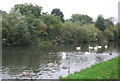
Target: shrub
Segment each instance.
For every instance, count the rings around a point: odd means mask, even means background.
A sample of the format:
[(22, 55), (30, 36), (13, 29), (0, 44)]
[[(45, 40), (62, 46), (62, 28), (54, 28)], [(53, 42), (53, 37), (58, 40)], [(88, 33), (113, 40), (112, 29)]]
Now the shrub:
[(76, 31), (75, 38), (78, 42), (89, 42), (89, 34), (85, 28), (81, 27), (80, 29)]
[(107, 41), (106, 37), (104, 36), (103, 32), (99, 31), (101, 32), (98, 32), (97, 37), (96, 35), (98, 42), (103, 42)]
[(106, 29), (104, 32), (104, 36), (106, 37), (108, 41), (113, 41), (114, 39), (114, 35), (112, 31), (111, 33), (111, 31)]

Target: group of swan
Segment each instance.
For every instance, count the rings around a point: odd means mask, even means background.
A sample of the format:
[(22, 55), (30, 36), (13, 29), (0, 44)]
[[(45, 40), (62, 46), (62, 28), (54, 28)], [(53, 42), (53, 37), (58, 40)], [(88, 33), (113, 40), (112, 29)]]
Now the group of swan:
[[(89, 48), (89, 51), (86, 51), (85, 54), (90, 54), (90, 50), (94, 50), (96, 53), (97, 51), (97, 50), (102, 48), (102, 46), (98, 45), (94, 47), (93, 47), (89, 45), (88, 50)], [(81, 51), (81, 46), (77, 46), (76, 49), (77, 51)], [(103, 47), (107, 49), (109, 47), (106, 45)]]
[[(88, 49), (89, 47), (89, 50), (93, 49), (96, 50), (102, 48), (102, 46), (97, 46), (93, 47), (89, 45)], [(22, 74), (25, 76), (30, 76), (31, 74), (31, 72), (23, 72)], [(62, 53), (62, 59), (66, 59), (66, 52), (62, 52), (61, 55)], [(50, 67), (55, 67), (55, 64), (53, 63), (48, 63), (47, 66)], [(64, 65), (63, 64), (62, 68), (65, 69), (70, 69), (70, 66)], [(76, 46), (76, 50), (81, 50), (81, 46), (77, 47)], [(108, 46), (107, 45), (103, 46), (107, 49)], [(90, 54), (90, 52), (85, 52), (85, 54)], [(109, 55), (112, 55), (112, 53), (109, 53)], [(69, 71), (70, 70), (68, 70), (68, 71)]]
[[(88, 49), (89, 47), (89, 50), (95, 49), (93, 50), (101, 49), (103, 47), (99, 45), (98, 45), (94, 47), (93, 47), (89, 45)], [(79, 50), (77, 51), (81, 50), (81, 46), (79, 46), (75, 48), (77, 49), (75, 50)], [(103, 46), (107, 49), (108, 46), (107, 45)]]
[[(95, 50), (103, 48), (101, 47), (103, 46), (98, 45), (94, 47), (93, 47), (89, 45), (89, 49), (94, 49)], [(107, 45), (105, 45), (106, 50), (107, 49)]]

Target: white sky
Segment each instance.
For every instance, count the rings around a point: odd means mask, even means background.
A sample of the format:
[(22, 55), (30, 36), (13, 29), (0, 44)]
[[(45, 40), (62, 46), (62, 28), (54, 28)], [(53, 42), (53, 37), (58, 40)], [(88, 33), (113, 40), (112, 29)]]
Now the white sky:
[(72, 14), (86, 14), (90, 16), (94, 19), (96, 19), (98, 15), (102, 14), (105, 17), (103, 18), (116, 17), (114, 18), (118, 19), (118, 3), (120, 0), (0, 0), (0, 10), (6, 11), (9, 12), (12, 7), (16, 4), (25, 3), (29, 3), (36, 4), (43, 7), (43, 11), (46, 12), (47, 12), (51, 13), (52, 9), (57, 8), (58, 8), (63, 12), (64, 16), (65, 20), (66, 19), (70, 18)]

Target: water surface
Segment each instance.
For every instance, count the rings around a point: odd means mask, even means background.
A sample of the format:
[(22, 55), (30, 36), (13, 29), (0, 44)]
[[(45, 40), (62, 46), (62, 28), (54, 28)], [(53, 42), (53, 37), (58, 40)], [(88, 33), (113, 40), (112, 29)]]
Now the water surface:
[[(61, 76), (65, 77), (66, 76), (68, 75), (68, 72), (73, 73), (81, 70), (92, 65), (102, 61), (105, 61), (117, 56), (118, 54), (118, 49), (116, 44), (112, 43), (110, 43), (109, 45), (108, 43), (108, 48), (106, 49), (103, 44), (102, 48), (97, 50), (98, 51), (93, 50), (89, 50), (88, 48), (89, 44), (85, 44), (81, 45), (77, 44), (77, 45), (57, 45), (45, 47), (36, 46), (32, 47), (3, 47), (2, 60), (2, 78), (5, 79), (17, 79), (15, 78), (22, 79), (28, 79), (31, 77), (29, 76), (22, 76), (22, 73), (28, 71), (28, 72), (32, 70), (33, 72), (32, 78), (35, 79), (57, 79)], [(55, 67), (48, 67), (47, 64), (49, 63), (54, 63), (55, 65)], [(65, 65), (70, 66), (70, 69), (63, 69), (62, 66)], [(66, 54), (66, 58), (64, 59), (62, 59), (62, 53), (65, 52)], [(81, 50), (79, 51), (76, 50), (76, 48), (77, 46), (81, 46)], [(91, 44), (93, 47), (97, 45), (98, 44)], [(112, 55), (109, 55), (109, 53), (112, 53)]]

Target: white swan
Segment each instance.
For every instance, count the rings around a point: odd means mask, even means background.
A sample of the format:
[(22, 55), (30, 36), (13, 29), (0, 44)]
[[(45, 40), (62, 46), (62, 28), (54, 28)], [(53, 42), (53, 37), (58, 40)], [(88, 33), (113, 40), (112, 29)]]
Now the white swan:
[(106, 44), (105, 46), (106, 50), (108, 46)]
[(94, 50), (97, 50), (99, 48), (96, 46), (95, 45)]
[(62, 52), (62, 59), (66, 59), (66, 52)]
[(98, 48), (102, 48), (103, 47), (99, 45)]
[(85, 54), (89, 54), (91, 53), (86, 51)]
[(76, 46), (76, 50), (81, 50), (81, 46), (77, 47)]
[(89, 49), (93, 49), (94, 48), (89, 45)]
[(95, 46), (94, 49), (95, 52), (97, 52), (98, 48), (98, 46)]

